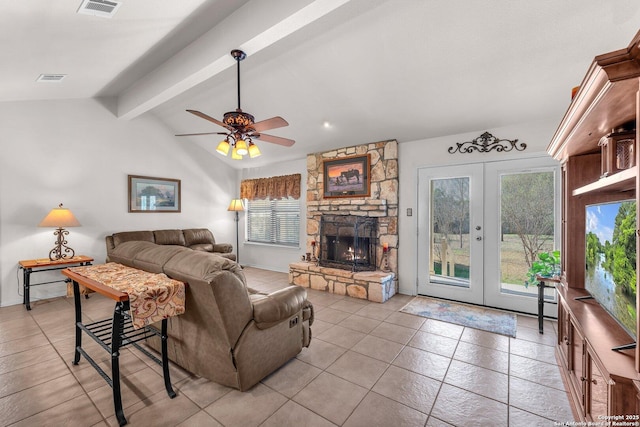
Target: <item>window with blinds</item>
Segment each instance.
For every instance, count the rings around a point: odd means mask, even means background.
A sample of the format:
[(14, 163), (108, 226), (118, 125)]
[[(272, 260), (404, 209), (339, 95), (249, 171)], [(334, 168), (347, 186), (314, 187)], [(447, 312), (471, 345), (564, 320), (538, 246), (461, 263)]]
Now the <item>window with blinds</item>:
[(247, 230), (247, 240), (251, 242), (264, 243), (287, 246), (299, 246), (300, 216), (300, 206), (299, 199), (287, 198), (285, 199), (271, 200), (267, 199), (263, 200), (255, 200), (247, 201), (246, 206)]

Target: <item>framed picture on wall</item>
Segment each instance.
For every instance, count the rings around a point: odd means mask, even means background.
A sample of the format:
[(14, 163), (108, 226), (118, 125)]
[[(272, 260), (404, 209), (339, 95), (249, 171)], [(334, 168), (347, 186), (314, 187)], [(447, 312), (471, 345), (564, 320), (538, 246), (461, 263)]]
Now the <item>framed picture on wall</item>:
[(324, 187), (323, 198), (349, 197), (366, 197), (370, 195), (370, 154), (363, 155), (324, 160), (323, 165)]
[(181, 212), (181, 181), (176, 179), (161, 178), (132, 175), (128, 175), (128, 212), (137, 213), (170, 212)]

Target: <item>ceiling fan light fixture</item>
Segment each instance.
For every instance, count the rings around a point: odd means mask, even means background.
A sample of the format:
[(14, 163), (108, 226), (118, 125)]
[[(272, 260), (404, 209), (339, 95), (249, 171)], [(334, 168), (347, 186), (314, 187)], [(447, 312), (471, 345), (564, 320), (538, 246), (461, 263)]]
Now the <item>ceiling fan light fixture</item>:
[(237, 147), (234, 146), (234, 147), (231, 154), (231, 158), (234, 160), (242, 160), (243, 156), (242, 155), (238, 153)]
[(220, 154), (224, 156), (227, 156), (230, 149), (230, 145), (228, 140), (225, 139), (219, 143), (216, 149), (216, 151)]
[(249, 143), (248, 151), (250, 158), (254, 158), (259, 156), (262, 154), (261, 153), (257, 145), (252, 142)]
[(254, 116), (242, 111), (240, 99), (240, 62), (247, 57), (242, 50), (234, 49), (230, 53), (237, 63), (237, 97), (238, 101), (236, 110), (224, 113), (222, 122), (206, 114), (196, 110), (188, 109), (186, 111), (226, 129), (228, 132), (214, 132), (183, 134), (175, 136), (187, 136), (221, 134), (226, 136), (225, 140), (218, 144), (216, 151), (226, 157), (230, 149), (232, 153), (231, 158), (238, 161), (248, 154), (252, 158), (262, 155), (259, 149), (253, 142), (252, 138), (258, 139), (262, 141), (289, 147), (296, 142), (290, 139), (264, 134), (263, 131), (288, 126), (288, 122), (279, 116), (256, 122)]
[(242, 139), (240, 139), (235, 142), (235, 147), (234, 145), (235, 150), (238, 154), (242, 156), (248, 154), (248, 147), (246, 141)]

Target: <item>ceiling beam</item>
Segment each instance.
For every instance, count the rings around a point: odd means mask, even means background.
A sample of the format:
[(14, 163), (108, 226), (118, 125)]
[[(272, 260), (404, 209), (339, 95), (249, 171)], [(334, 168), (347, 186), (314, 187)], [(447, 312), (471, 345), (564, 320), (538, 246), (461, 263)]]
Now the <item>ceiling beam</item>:
[(132, 119), (179, 95), (234, 65), (235, 61), (229, 53), (231, 49), (238, 48), (251, 55), (273, 44), (348, 3), (351, 0), (291, 0), (272, 2), (254, 0), (247, 3), (222, 22), (164, 63), (150, 74), (139, 80), (117, 97), (117, 114), (119, 118)]

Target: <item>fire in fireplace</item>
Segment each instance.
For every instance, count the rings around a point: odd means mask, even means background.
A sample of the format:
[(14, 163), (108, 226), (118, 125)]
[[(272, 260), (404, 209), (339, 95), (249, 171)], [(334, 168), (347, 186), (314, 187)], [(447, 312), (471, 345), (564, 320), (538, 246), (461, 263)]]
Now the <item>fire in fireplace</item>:
[(319, 262), (321, 266), (339, 268), (354, 271), (371, 271), (376, 270), (376, 253), (378, 226), (377, 217), (366, 217), (350, 215), (322, 215), (320, 223), (320, 247)]

